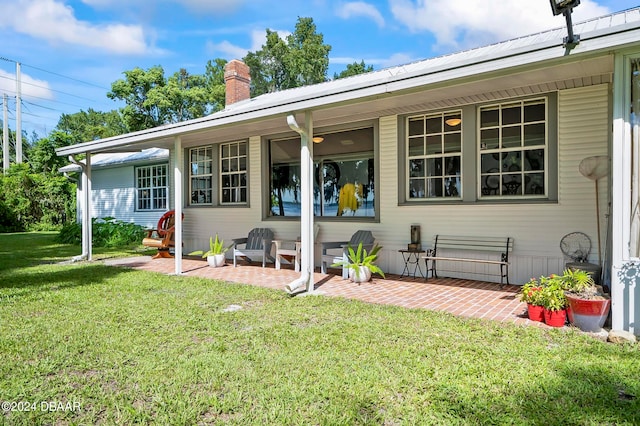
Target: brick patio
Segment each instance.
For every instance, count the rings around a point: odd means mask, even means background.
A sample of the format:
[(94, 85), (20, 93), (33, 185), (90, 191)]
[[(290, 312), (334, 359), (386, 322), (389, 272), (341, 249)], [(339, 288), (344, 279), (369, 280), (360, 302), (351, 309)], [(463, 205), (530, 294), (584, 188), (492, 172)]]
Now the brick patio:
[[(520, 302), (517, 297), (520, 286), (506, 285), (501, 289), (499, 284), (479, 281), (449, 278), (428, 279), (427, 283), (422, 277), (416, 278), (387, 274), (386, 279), (376, 276), (370, 282), (359, 285), (342, 279), (340, 275), (316, 273), (314, 277), (316, 291), (327, 296), (355, 299), (370, 303), (395, 305), (403, 307), (443, 311), (462, 317), (482, 318), (497, 321), (546, 327), (543, 323), (530, 321), (526, 315), (526, 305)], [(234, 268), (231, 263), (219, 268), (210, 268), (204, 260), (183, 258), (183, 275), (188, 276), (195, 276), (253, 285), (284, 291), (284, 286), (301, 275), (286, 267), (276, 271), (272, 263), (265, 268), (257, 264), (248, 265), (241, 262)], [(168, 274), (174, 274), (174, 259), (152, 259), (147, 256), (109, 260), (106, 264)], [(339, 273), (339, 270), (329, 271)]]

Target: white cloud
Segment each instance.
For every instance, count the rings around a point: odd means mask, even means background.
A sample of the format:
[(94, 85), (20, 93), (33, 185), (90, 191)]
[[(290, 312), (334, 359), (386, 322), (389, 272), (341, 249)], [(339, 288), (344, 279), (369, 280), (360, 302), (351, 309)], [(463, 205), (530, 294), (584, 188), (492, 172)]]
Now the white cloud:
[(221, 56), (229, 60), (234, 59), (238, 59), (242, 58), (247, 55), (248, 50), (239, 46), (233, 44), (226, 40), (219, 43), (210, 42), (210, 41), (206, 43), (206, 50), (209, 55), (219, 57)]
[(380, 27), (384, 27), (385, 21), (381, 13), (376, 8), (376, 7), (365, 2), (351, 2), (342, 4), (337, 10), (337, 14), (340, 18), (347, 19), (354, 17), (359, 17), (359, 16), (368, 18), (372, 20)]
[[(54, 95), (47, 81), (35, 79), (26, 74), (21, 71), (21, 95), (25, 98), (50, 99), (54, 99)], [(16, 77), (15, 73), (10, 73), (0, 69), (0, 93), (6, 93), (10, 96), (15, 96), (16, 92)]]
[[(175, 0), (176, 3), (183, 4), (190, 9), (199, 12), (205, 12), (228, 13), (234, 11), (243, 4), (246, 0)], [(149, 0), (143, 0), (146, 2)]]
[[(206, 44), (206, 50), (209, 55), (218, 56), (222, 53), (224, 58), (230, 60), (243, 58), (250, 51), (254, 52), (261, 49), (266, 42), (266, 30), (254, 30), (250, 32), (251, 40), (251, 46), (247, 48), (236, 45), (226, 40), (217, 43), (209, 41)], [(291, 33), (287, 31), (275, 30), (284, 41)]]
[(3, 12), (0, 16), (0, 27), (9, 27), (15, 31), (28, 35), (32, 37), (45, 40), (52, 44), (68, 44), (99, 49), (118, 54), (131, 54), (148, 53), (151, 49), (146, 43), (144, 29), (139, 25), (112, 24), (96, 25), (76, 18), (72, 8), (59, 1), (53, 0), (0, 0), (0, 8)]
[[(543, 0), (535, 1), (522, 1), (500, 2), (469, 0), (390, 0), (390, 8), (395, 19), (406, 26), (413, 33), (430, 32), (436, 37), (437, 44), (441, 46), (466, 47), (479, 45), (522, 36), (565, 25), (564, 16), (553, 16), (549, 3)], [(607, 8), (599, 5), (592, 0), (582, 0), (581, 5), (574, 9), (573, 22), (604, 15), (611, 12)]]
[(142, 6), (146, 8), (155, 7), (159, 5), (153, 3), (171, 3), (183, 6), (195, 12), (204, 13), (228, 13), (234, 11), (246, 2), (246, 0), (157, 0), (152, 1), (148, 0), (83, 0), (81, 2), (94, 8), (111, 9), (118, 9), (124, 7), (131, 7), (138, 8)]

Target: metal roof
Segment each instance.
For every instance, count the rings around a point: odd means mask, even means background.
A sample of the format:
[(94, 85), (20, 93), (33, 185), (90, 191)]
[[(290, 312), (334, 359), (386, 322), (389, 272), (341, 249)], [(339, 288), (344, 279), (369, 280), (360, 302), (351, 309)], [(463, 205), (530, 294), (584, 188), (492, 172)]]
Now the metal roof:
[(236, 125), (245, 122), (264, 119), (307, 109), (323, 109), (336, 105), (398, 93), (417, 88), (513, 67), (609, 51), (614, 47), (618, 48), (640, 43), (640, 7), (604, 16), (575, 24), (573, 33), (581, 35), (580, 44), (572, 50), (562, 48), (562, 40), (566, 34), (566, 28), (562, 27), (477, 48), (327, 82), (266, 94), (230, 105), (223, 110), (208, 116), (187, 121), (57, 149), (58, 155), (64, 155), (111, 150), (121, 147), (132, 146), (153, 140), (160, 140), (220, 126)]
[[(169, 159), (169, 150), (161, 148), (150, 148), (137, 152), (111, 153), (97, 154), (91, 157), (91, 167), (94, 169), (111, 167), (126, 164), (137, 164), (155, 162)], [(81, 166), (74, 164), (69, 164), (59, 169), (60, 172), (77, 172), (81, 171)]]

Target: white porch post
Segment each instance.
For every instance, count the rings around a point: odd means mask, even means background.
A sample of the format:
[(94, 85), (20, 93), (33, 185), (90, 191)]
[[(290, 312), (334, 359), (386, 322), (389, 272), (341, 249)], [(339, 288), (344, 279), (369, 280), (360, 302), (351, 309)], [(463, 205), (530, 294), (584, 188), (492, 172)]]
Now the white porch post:
[(86, 154), (84, 180), (84, 191), (85, 207), (83, 211), (83, 227), (84, 231), (83, 246), (83, 253), (86, 253), (87, 260), (92, 260), (92, 217), (91, 212), (92, 208), (91, 201), (91, 193), (92, 185), (91, 172), (92, 168), (91, 163), (91, 153), (87, 152)]
[(314, 288), (314, 235), (313, 230), (314, 226), (313, 205), (313, 149), (312, 142), (313, 128), (312, 111), (305, 111), (305, 125), (302, 127), (299, 126), (293, 113), (287, 116), (287, 122), (290, 128), (299, 134), (301, 138), (301, 230), (301, 272), (300, 277), (285, 286), (285, 290), (291, 294), (299, 292), (304, 288), (308, 292), (312, 292)]
[(313, 120), (311, 111), (305, 111), (305, 128), (308, 130), (301, 135), (301, 244), (301, 268), (303, 275), (307, 273), (309, 278), (306, 284), (306, 291), (311, 293), (314, 289), (314, 249), (313, 232), (314, 226), (313, 203)]
[(183, 227), (182, 216), (183, 210), (182, 206), (183, 192), (183, 157), (181, 139), (178, 135), (174, 140), (174, 207), (176, 220), (175, 225), (175, 273), (177, 275), (182, 275), (183, 240)]
[(618, 275), (625, 261), (629, 259), (629, 251), (631, 192), (631, 161), (632, 155), (629, 116), (630, 95), (628, 58), (621, 54), (616, 54), (614, 61), (613, 94), (613, 125), (612, 148), (612, 242), (611, 299), (612, 329), (634, 331), (628, 327), (635, 320), (629, 317), (630, 312), (626, 308), (625, 294), (631, 298), (633, 296), (625, 291), (625, 284)]

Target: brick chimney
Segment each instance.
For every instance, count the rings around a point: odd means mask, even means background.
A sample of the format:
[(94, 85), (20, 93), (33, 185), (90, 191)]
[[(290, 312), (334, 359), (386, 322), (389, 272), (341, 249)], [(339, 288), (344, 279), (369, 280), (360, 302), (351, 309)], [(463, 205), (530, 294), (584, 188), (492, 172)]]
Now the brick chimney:
[(251, 80), (249, 67), (242, 61), (235, 59), (227, 63), (224, 70), (224, 78), (226, 89), (226, 104), (227, 106), (237, 102), (245, 100), (250, 98), (250, 84)]

